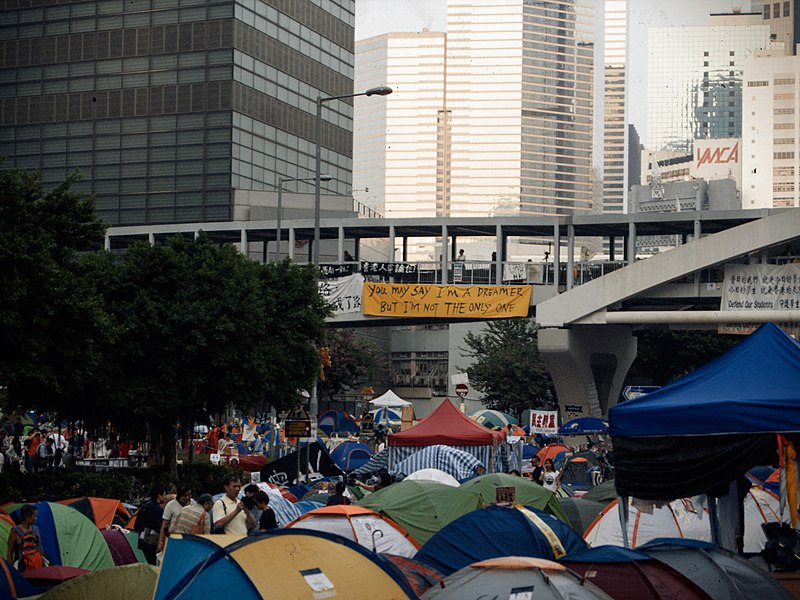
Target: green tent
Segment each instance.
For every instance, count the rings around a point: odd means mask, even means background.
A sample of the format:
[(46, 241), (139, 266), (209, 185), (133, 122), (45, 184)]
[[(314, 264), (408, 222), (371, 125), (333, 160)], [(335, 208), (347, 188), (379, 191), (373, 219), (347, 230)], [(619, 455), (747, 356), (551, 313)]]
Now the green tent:
[(554, 494), (540, 485), (529, 480), (513, 475), (505, 473), (493, 473), (474, 478), (462, 484), (461, 488), (472, 491), (480, 495), (485, 505), (495, 504), (496, 498), (496, 488), (501, 487), (516, 487), (516, 503), (534, 507), (549, 513), (569, 524), (567, 517)]
[(368, 508), (391, 518), (407, 531), (418, 543), (423, 544), (440, 529), (457, 518), (472, 511), (481, 506), (482, 501), (478, 493), (465, 489), (427, 480), (405, 480), (377, 491), (356, 503), (360, 506)]
[(118, 600), (152, 600), (156, 587), (159, 570), (155, 567), (148, 564), (131, 564), (94, 572), (65, 582), (51, 589), (39, 597), (39, 600), (103, 600), (111, 598)]
[(602, 503), (606, 505), (617, 499), (617, 493), (614, 480), (610, 480), (601, 483), (588, 491), (582, 498)]
[(567, 516), (569, 525), (574, 530), (582, 536), (586, 530), (601, 513), (608, 504), (581, 498), (576, 498), (558, 498), (558, 501)]
[[(34, 503), (38, 510), (36, 525), (40, 531), (44, 551), (51, 564), (77, 567), (92, 570), (108, 569), (114, 566), (112, 557), (104, 538), (93, 522), (81, 513), (65, 505), (47, 502)], [(7, 548), (9, 534), (12, 526), (4, 520), (0, 520), (0, 548)]]

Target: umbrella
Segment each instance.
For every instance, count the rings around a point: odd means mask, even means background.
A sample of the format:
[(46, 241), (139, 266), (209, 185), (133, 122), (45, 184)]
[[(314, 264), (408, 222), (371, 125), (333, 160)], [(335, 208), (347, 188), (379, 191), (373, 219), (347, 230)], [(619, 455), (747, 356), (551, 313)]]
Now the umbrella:
[(496, 410), (485, 409), (481, 409), (472, 414), (471, 418), (480, 424), (492, 429), (497, 428), (504, 428), (511, 424), (518, 425), (519, 421), (510, 415)]
[(81, 568), (59, 565), (51, 565), (53, 566), (44, 567), (23, 572), (23, 576), (31, 583), (52, 585), (90, 573), (90, 570)]
[(580, 417), (571, 420), (559, 427), (559, 435), (574, 435), (607, 433), (609, 425), (608, 421), (593, 417)]

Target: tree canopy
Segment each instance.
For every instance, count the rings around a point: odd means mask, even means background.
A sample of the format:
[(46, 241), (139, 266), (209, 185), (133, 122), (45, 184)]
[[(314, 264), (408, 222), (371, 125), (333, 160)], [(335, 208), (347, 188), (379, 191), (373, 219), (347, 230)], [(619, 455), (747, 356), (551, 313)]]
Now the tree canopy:
[(468, 356), (474, 359), (474, 364), (466, 369), (471, 385), (485, 394), (481, 402), (489, 408), (507, 412), (519, 418), (524, 410), (531, 408), (549, 408), (555, 393), (553, 382), (538, 350), (537, 324), (528, 318), (492, 320), (481, 334), (468, 333), (464, 339), (467, 348), (463, 349)]
[(325, 342), (327, 346), (330, 365), (323, 368), (324, 378), (318, 383), (318, 394), (321, 399), (334, 400), (336, 396), (370, 382), (380, 375), (387, 368), (384, 354), (378, 346), (366, 340), (351, 329), (328, 329)]

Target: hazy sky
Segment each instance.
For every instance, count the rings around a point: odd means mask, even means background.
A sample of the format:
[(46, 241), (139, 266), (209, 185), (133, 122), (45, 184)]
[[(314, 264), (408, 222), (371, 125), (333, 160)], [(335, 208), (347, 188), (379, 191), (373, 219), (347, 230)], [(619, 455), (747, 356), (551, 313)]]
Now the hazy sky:
[[(631, 62), (628, 94), (630, 122), (634, 124), (644, 139), (646, 135), (646, 114), (647, 28), (656, 26), (706, 25), (709, 12), (730, 12), (734, 8), (750, 9), (750, 0), (627, 0), (631, 12), (629, 38)], [(356, 22), (355, 35), (358, 40), (393, 31), (417, 31), (427, 28), (433, 31), (446, 31), (447, 21), (446, 16), (447, 0), (356, 0)]]

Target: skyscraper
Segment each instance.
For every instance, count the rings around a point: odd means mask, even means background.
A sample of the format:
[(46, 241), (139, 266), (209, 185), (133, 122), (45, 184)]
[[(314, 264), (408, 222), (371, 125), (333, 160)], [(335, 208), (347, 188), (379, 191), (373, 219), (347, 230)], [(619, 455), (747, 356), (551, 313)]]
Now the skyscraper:
[(741, 136), (742, 110), (742, 64), (744, 59), (769, 46), (770, 36), (769, 26), (762, 24), (761, 14), (711, 15), (709, 26), (691, 27), (662, 27), (648, 29), (647, 135), (646, 147), (654, 151), (667, 150), (687, 154), (692, 154), (694, 138), (735, 138)]
[(628, 187), (626, 185), (626, 90), (627, 0), (606, 0), (604, 20), (604, 70), (603, 161), (603, 212), (625, 212)]
[[(761, 12), (764, 24), (769, 25), (774, 42), (782, 46), (781, 55), (796, 55), (796, 45), (800, 42), (800, 24), (798, 20), (800, 9), (800, 0), (785, 0), (777, 2), (770, 0), (751, 0), (752, 12)], [(776, 48), (773, 53), (778, 53)]]
[[(427, 214), (462, 216), (571, 214), (591, 208), (594, 29), (593, 1), (531, 2), (524, 0), (449, 0), (447, 37), (410, 37), (379, 36), (358, 45), (359, 82), (363, 63), (371, 74), (359, 87), (384, 83), (397, 89), (383, 107), (357, 103), (359, 129), (355, 133), (354, 157), (360, 171), (363, 160), (386, 163), (386, 210), (389, 215), (407, 201)], [(426, 129), (420, 145), (387, 142), (402, 139), (401, 132)], [(389, 134), (384, 148), (375, 147), (375, 131), (385, 125)], [(432, 46), (434, 38), (445, 44), (445, 62), (441, 67), (434, 62), (441, 46)], [(418, 69), (399, 68), (414, 57), (429, 56)], [(387, 48), (383, 71), (373, 62), (381, 53), (380, 44)], [(435, 90), (443, 76), (442, 103), (436, 107)], [(433, 155), (430, 137), (436, 114), (436, 151)], [(435, 168), (435, 186), (428, 185), (428, 174)], [(412, 39), (428, 45), (413, 49), (408, 45)], [(415, 190), (416, 198), (410, 200), (409, 190)]]
[[(0, 21), (0, 42), (4, 59), (0, 72), (0, 154), (9, 157), (4, 167), (40, 168), (45, 185), (53, 185), (77, 167), (85, 177), (74, 189), (96, 195), (100, 216), (113, 225), (170, 222), (218, 221), (232, 219), (238, 190), (275, 190), (279, 177), (314, 177), (316, 96), (344, 95), (353, 92), (354, 0), (181, 0), (113, 0), (42, 3), (5, 0)], [(345, 100), (325, 104), (322, 142), (323, 172), (334, 178), (325, 188), (343, 194), (351, 190), (351, 159), (352, 104)]]

